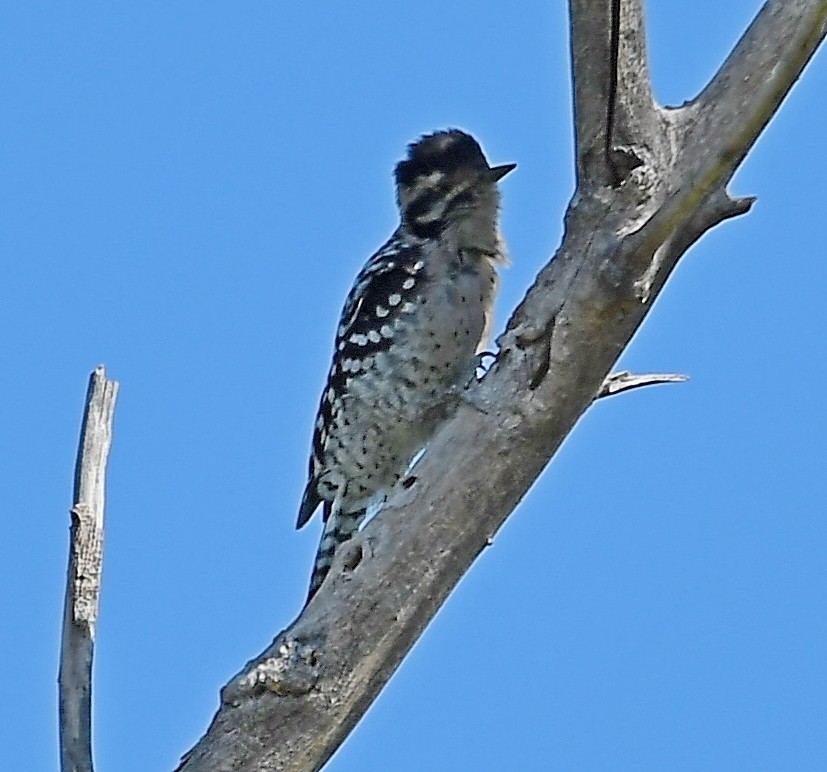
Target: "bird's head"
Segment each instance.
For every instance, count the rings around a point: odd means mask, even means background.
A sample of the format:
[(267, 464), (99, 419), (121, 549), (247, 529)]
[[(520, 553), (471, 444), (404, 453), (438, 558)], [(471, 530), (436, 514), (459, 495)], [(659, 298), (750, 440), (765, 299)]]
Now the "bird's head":
[(489, 223), (495, 229), (499, 199), (496, 183), (517, 165), (512, 164), (490, 167), (477, 141), (470, 135), (456, 128), (428, 134), (409, 146), (407, 158), (398, 164), (395, 172), (398, 202), (403, 222), (413, 234), (421, 238), (435, 238), (453, 224), (462, 225), (465, 221), (474, 220), (484, 227)]

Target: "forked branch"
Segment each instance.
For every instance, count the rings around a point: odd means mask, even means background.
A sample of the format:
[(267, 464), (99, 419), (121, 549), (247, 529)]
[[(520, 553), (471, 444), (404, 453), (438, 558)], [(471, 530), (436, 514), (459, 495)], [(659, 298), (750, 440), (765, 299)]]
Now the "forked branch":
[(464, 573), (517, 505), (586, 409), (605, 388), (607, 375), (645, 316), (676, 262), (701, 235), (722, 220), (747, 211), (752, 200), (729, 198), (725, 186), (825, 36), (827, 0), (770, 0), (712, 81), (699, 97), (680, 109), (665, 109), (653, 101), (645, 55), (642, 0), (570, 0), (578, 182), (567, 216), (565, 238), (555, 257), (544, 267), (500, 338), (500, 355), (473, 395), (484, 411), (463, 405), (432, 442), (415, 471), (416, 484), (396, 492), (383, 510), (335, 559), (327, 581), (302, 614), (224, 688), (221, 706), (208, 731), (181, 763), (181, 771), (275, 770), (301, 772), (320, 769), (359, 720)]

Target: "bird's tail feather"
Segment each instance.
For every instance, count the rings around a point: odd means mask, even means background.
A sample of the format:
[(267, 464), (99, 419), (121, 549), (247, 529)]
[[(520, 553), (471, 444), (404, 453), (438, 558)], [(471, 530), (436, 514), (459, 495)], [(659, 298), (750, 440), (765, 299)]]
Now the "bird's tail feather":
[(340, 545), (349, 540), (358, 529), (366, 513), (366, 508), (349, 513), (338, 512), (334, 509), (330, 514), (325, 523), (320, 542), (314, 562), (307, 602), (311, 600), (322, 584), (330, 569), (336, 552)]

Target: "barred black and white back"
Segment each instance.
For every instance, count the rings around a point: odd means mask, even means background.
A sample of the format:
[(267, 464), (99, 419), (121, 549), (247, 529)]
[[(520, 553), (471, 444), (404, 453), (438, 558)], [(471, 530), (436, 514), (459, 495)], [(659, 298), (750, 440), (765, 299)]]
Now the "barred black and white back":
[(387, 243), (366, 262), (347, 297), (337, 332), (334, 357), (316, 419), (308, 478), (296, 525), (302, 527), (322, 503), (324, 528), (310, 583), (309, 598), (319, 589), (331, 566), (336, 549), (356, 532), (369, 509), (379, 508), (414, 458), (456, 406), (457, 392), (474, 377), (478, 353), (486, 344), (497, 285), (496, 266), (507, 263), (498, 223), (499, 195), (496, 184), (514, 165), (490, 167), (475, 139), (460, 130), (447, 130), (428, 135), (409, 146), (408, 157), (396, 166), (397, 199), (402, 221)]

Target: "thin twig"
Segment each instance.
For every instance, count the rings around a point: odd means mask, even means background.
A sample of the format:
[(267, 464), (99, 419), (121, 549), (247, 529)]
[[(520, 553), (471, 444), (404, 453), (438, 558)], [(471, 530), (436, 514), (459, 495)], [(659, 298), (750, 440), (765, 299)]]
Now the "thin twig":
[(76, 463), (70, 534), (70, 546), (65, 599), (59, 679), (60, 747), (62, 772), (93, 772), (91, 716), (91, 686), (95, 628), (98, 612), (102, 563), (105, 483), (106, 466), (112, 438), (112, 423), (118, 384), (106, 378), (104, 369), (101, 365), (90, 375)]
[(612, 396), (623, 392), (642, 387), (659, 384), (685, 382), (689, 380), (689, 376), (681, 374), (669, 373), (658, 373), (634, 374), (628, 371), (620, 371), (611, 374), (605, 379), (596, 399)]

